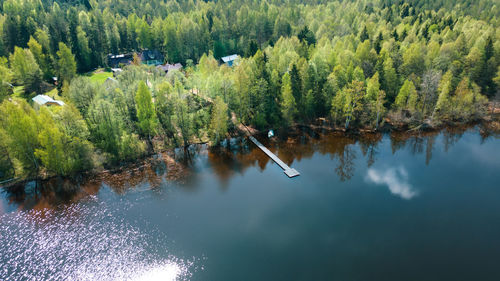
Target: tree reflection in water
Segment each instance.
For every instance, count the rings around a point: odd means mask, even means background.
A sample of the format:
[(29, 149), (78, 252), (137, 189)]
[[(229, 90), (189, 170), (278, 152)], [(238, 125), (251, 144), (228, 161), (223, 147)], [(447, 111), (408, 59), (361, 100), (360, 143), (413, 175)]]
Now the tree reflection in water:
[[(262, 172), (271, 161), (263, 152), (245, 138), (236, 138), (226, 141), (222, 146), (209, 148), (205, 145), (195, 145), (158, 154), (129, 166), (112, 171), (104, 171), (85, 180), (75, 180), (55, 178), (42, 182), (40, 190), (34, 190), (32, 182), (2, 189), (9, 203), (20, 209), (34, 209), (53, 208), (61, 204), (74, 202), (98, 193), (103, 185), (109, 186), (115, 193), (122, 194), (139, 186), (144, 186), (159, 195), (165, 185), (174, 185), (186, 191), (196, 191), (199, 185), (198, 180), (200, 169), (206, 168), (217, 177), (223, 190), (227, 188), (229, 180), (236, 175), (243, 174), (251, 167), (258, 167)], [(343, 133), (306, 128), (278, 133), (279, 138), (268, 139), (264, 134), (256, 136), (264, 145), (290, 166), (294, 162), (313, 157), (314, 154), (329, 155), (332, 160), (337, 159), (335, 171), (341, 181), (349, 181), (354, 174), (358, 148), (367, 162), (367, 166), (371, 167), (377, 160), (378, 148), (383, 139), (383, 134), (370, 133), (358, 135), (347, 135)], [(425, 161), (428, 165), (432, 158), (433, 147), (437, 137), (441, 135), (445, 151), (455, 144), (467, 130), (480, 130), (483, 140), (496, 134), (487, 132), (487, 128), (474, 126), (448, 128), (438, 132), (393, 132), (388, 136), (393, 155), (398, 150), (407, 149), (413, 154), (425, 154)]]

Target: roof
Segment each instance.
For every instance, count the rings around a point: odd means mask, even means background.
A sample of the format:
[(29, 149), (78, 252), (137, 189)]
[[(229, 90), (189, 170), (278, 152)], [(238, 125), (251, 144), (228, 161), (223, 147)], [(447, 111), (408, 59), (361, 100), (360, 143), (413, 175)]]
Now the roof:
[(171, 70), (178, 70), (182, 68), (183, 67), (181, 63), (177, 63), (173, 64), (165, 63), (167, 64), (156, 66), (160, 69), (166, 72), (170, 71)]
[(38, 95), (31, 99), (34, 101), (34, 102), (40, 105), (51, 104), (56, 104), (62, 106), (64, 105), (64, 102), (62, 101), (55, 100), (50, 97), (46, 95)]
[(115, 68), (119, 66), (119, 64), (128, 64), (132, 61), (133, 57), (133, 55), (131, 54), (121, 54), (115, 55), (109, 54), (108, 57), (108, 65)]
[(111, 77), (107, 77), (105, 81), (105, 82), (109, 82), (107, 81), (112, 82), (118, 83), (118, 82), (115, 78)]
[(226, 56), (221, 58), (225, 64), (226, 62), (227, 64), (227, 62), (236, 60), (236, 59), (240, 57), (236, 54), (232, 54), (234, 55)]
[(115, 58), (123, 58), (127, 55), (123, 54), (118, 54), (120, 55), (109, 55), (109, 57), (114, 59)]

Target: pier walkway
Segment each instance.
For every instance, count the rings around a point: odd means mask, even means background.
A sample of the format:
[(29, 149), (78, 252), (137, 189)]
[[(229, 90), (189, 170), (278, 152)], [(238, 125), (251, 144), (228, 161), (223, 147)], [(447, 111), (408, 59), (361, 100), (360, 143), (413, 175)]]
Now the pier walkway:
[(266, 154), (277, 164), (283, 169), (285, 174), (289, 177), (292, 178), (300, 175), (300, 173), (296, 170), (292, 168), (291, 168), (280, 159), (273, 153), (269, 150), (262, 144), (256, 139), (254, 137), (249, 135), (249, 139), (256, 145)]

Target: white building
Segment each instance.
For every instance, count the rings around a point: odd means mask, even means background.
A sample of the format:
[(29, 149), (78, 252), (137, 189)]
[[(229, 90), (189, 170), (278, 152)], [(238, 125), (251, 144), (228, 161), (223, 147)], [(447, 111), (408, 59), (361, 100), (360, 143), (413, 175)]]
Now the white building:
[(38, 95), (33, 98), (32, 99), (35, 104), (39, 106), (51, 106), (53, 105), (58, 106), (62, 106), (66, 104), (63, 101), (55, 100), (52, 98), (46, 95)]
[(231, 67), (231, 66), (236, 65), (239, 58), (240, 57), (236, 54), (234, 54), (229, 56), (223, 57), (221, 58), (223, 62), (227, 65)]

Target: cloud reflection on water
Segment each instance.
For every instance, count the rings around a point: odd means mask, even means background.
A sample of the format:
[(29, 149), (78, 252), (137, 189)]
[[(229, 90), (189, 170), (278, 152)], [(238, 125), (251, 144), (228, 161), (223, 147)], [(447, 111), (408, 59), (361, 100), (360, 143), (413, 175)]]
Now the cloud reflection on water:
[(391, 193), (400, 197), (407, 200), (411, 199), (417, 195), (418, 193), (411, 185), (408, 181), (408, 174), (407, 170), (403, 167), (396, 168), (389, 168), (383, 171), (372, 168), (368, 169), (366, 177), (367, 181), (380, 185), (387, 185)]

